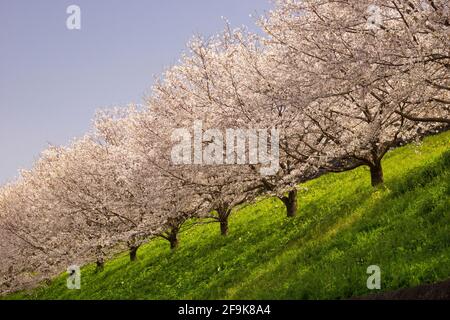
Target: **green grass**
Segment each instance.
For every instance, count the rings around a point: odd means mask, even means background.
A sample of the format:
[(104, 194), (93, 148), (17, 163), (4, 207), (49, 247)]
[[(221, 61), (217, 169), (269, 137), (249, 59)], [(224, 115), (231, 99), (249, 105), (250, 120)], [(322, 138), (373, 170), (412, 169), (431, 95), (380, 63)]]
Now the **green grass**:
[(367, 266), (374, 264), (380, 266), (382, 274), (382, 291), (389, 291), (450, 278), (450, 130), (439, 135), (426, 138), (422, 144), (405, 146), (388, 153), (383, 162), (386, 183), (384, 188), (373, 189), (370, 185), (368, 169), (360, 168), (349, 172), (326, 175), (302, 185), (299, 194), (298, 217), (291, 219), (285, 217), (285, 209), (279, 200), (270, 198), (242, 208), (231, 217), (229, 237), (220, 237), (218, 224), (203, 225), (189, 230), (180, 237), (180, 248), (171, 253), (167, 241), (153, 240), (138, 251), (138, 262), (130, 263), (126, 253), (107, 263), (104, 271), (96, 274), (92, 265), (82, 269), (82, 290), (67, 290), (65, 276), (59, 277), (50, 284), (31, 291), (19, 293), (6, 297), (12, 299), (337, 299), (373, 293), (366, 288)]

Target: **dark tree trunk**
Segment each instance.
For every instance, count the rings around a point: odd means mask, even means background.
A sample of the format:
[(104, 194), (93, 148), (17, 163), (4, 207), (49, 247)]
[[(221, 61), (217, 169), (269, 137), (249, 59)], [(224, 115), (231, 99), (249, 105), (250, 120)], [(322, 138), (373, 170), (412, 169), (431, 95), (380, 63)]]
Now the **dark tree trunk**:
[(170, 223), (170, 224), (164, 232), (160, 234), (160, 237), (168, 241), (172, 250), (175, 250), (179, 245), (178, 235), (181, 229), (182, 225), (185, 221), (183, 218), (183, 220), (179, 219), (177, 220), (173, 219)]
[(228, 234), (228, 219), (230, 215), (231, 211), (231, 209), (229, 209), (227, 205), (223, 205), (225, 206), (222, 206), (217, 209), (218, 217), (218, 221), (220, 224), (221, 235), (223, 236), (227, 236)]
[(170, 232), (167, 239), (170, 243), (170, 248), (173, 250), (177, 248), (179, 244), (178, 235), (179, 228), (177, 227), (173, 227), (170, 231)]
[(371, 179), (371, 183), (374, 188), (375, 187), (380, 185), (384, 183), (383, 171), (382, 167), (381, 162), (378, 162), (370, 166)]
[(220, 221), (220, 225), (221, 235), (223, 236), (227, 236), (228, 234), (228, 220), (226, 217), (225, 219)]
[(96, 265), (96, 271), (99, 272), (103, 271), (104, 267), (104, 262), (103, 258), (97, 258)]
[(129, 251), (130, 261), (133, 262), (137, 260), (137, 252), (139, 248), (139, 246), (133, 246), (131, 247), (130, 247)]
[(286, 207), (287, 211), (287, 216), (290, 217), (294, 217), (297, 213), (297, 190), (295, 189), (288, 193), (288, 196), (283, 196), (285, 197), (279, 198), (282, 200)]
[(174, 250), (178, 247), (179, 243), (177, 235), (176, 234), (174, 235), (169, 238), (170, 246), (171, 249)]

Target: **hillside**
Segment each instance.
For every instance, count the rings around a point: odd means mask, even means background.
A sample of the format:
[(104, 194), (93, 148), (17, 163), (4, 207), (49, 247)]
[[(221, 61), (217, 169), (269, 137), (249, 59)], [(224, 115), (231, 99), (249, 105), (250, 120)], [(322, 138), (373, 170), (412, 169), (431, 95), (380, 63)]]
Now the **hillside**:
[(168, 243), (161, 240), (154, 240), (139, 250), (137, 262), (131, 263), (126, 253), (107, 263), (104, 272), (96, 273), (94, 265), (82, 269), (82, 290), (67, 290), (64, 276), (54, 280), (51, 284), (29, 292), (16, 294), (8, 297), (14, 299), (285, 299), (340, 299), (374, 293), (366, 288), (366, 270), (369, 265), (379, 265), (382, 273), (382, 292), (436, 282), (450, 278), (450, 130), (439, 135), (426, 138), (421, 145), (412, 144), (392, 151), (385, 157), (383, 164), (386, 182), (384, 188), (373, 189), (370, 185), (369, 171), (365, 168), (337, 174), (328, 174), (300, 186), (297, 218), (285, 218), (284, 207), (279, 200), (269, 198), (242, 208), (232, 215), (229, 237), (220, 237), (218, 224), (208, 224), (189, 229), (180, 238), (180, 247), (174, 252), (170, 251)]

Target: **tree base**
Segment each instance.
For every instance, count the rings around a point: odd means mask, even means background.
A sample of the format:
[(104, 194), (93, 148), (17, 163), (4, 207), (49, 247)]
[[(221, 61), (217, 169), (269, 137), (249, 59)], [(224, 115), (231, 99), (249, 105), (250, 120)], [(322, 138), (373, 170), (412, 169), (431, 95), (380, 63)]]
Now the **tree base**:
[(297, 190), (295, 189), (288, 193), (288, 196), (283, 196), (285, 197), (279, 198), (282, 200), (286, 207), (287, 211), (287, 216), (290, 217), (295, 217), (297, 213)]

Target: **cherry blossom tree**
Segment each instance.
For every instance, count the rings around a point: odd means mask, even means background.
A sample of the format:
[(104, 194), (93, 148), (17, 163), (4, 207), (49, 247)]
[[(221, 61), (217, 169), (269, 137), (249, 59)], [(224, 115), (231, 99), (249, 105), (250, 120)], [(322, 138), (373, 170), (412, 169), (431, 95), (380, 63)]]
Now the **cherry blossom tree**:
[(150, 109), (145, 109), (138, 112), (134, 106), (128, 109), (107, 111), (98, 115), (96, 122), (97, 136), (106, 143), (117, 149), (124, 155), (119, 162), (118, 166), (124, 167), (126, 172), (124, 178), (127, 182), (128, 188), (134, 190), (132, 203), (140, 208), (146, 208), (145, 217), (153, 223), (146, 222), (139, 229), (145, 228), (144, 238), (153, 237), (160, 237), (169, 241), (172, 249), (178, 247), (178, 234), (181, 230), (184, 223), (191, 218), (200, 215), (206, 207), (208, 201), (190, 185), (185, 178), (182, 170), (173, 166), (171, 158), (171, 147), (170, 138), (172, 131), (170, 120), (162, 117)]
[[(279, 69), (280, 65), (271, 52), (266, 53), (255, 35), (241, 30), (232, 30), (228, 28), (224, 33), (209, 39), (195, 38), (189, 43), (190, 52), (183, 56), (182, 62), (165, 73), (164, 80), (155, 86), (156, 96), (149, 99), (159, 114), (163, 114), (180, 127), (190, 127), (196, 120), (201, 119), (204, 131), (214, 128), (224, 132), (228, 129), (245, 131), (255, 129), (277, 129), (281, 136), (281, 153), (277, 155), (279, 167), (272, 176), (260, 175), (261, 163), (250, 163), (246, 166), (236, 166), (236, 172), (229, 166), (222, 171), (218, 166), (214, 167), (213, 175), (221, 172), (222, 177), (230, 177), (236, 190), (242, 190), (237, 194), (239, 199), (243, 189), (276, 195), (286, 204), (289, 217), (296, 214), (296, 184), (317, 173), (317, 164), (320, 160), (318, 151), (324, 147), (323, 140), (317, 139), (314, 131), (306, 132), (309, 126), (299, 108), (293, 106), (301, 99), (285, 101), (290, 88), (285, 88), (277, 81), (283, 81), (284, 70)], [(237, 176), (243, 177), (239, 183), (248, 185), (246, 189), (238, 186)], [(222, 204), (227, 202), (218, 200), (213, 202)], [(224, 212), (230, 212), (229, 208), (220, 210)], [(221, 193), (215, 190), (215, 197)]]
[[(436, 124), (417, 124), (406, 117), (401, 111), (405, 104), (405, 97), (399, 98), (399, 94), (412, 91), (402, 89), (409, 84), (404, 71), (394, 67), (399, 64), (410, 65), (406, 61), (414, 58), (409, 54), (399, 56), (391, 51), (399, 44), (390, 36), (397, 31), (396, 26), (402, 18), (394, 1), (345, 1), (341, 2), (327, 1), (307, 1), (279, 1), (277, 7), (261, 24), (269, 36), (268, 45), (276, 48), (279, 52), (279, 60), (287, 64), (290, 75), (286, 78), (285, 85), (298, 90), (292, 95), (307, 97), (303, 106), (303, 113), (330, 144), (323, 153), (324, 157), (331, 159), (324, 167), (330, 171), (342, 171), (365, 165), (370, 168), (372, 185), (376, 186), (383, 182), (381, 160), (390, 148), (419, 137), (422, 132), (427, 132), (436, 128)], [(372, 15), (378, 15), (380, 21), (371, 22)], [(384, 5), (383, 10), (378, 12), (379, 6)], [(371, 13), (371, 8), (377, 8)]]
[[(0, 249), (1, 257), (0, 270), (4, 276), (7, 269), (7, 287), (17, 289), (26, 288), (42, 280), (47, 280), (61, 272), (70, 264), (82, 264), (90, 262), (90, 254), (87, 249), (90, 240), (85, 232), (88, 228), (83, 219), (69, 217), (64, 207), (54, 199), (45, 187), (47, 177), (42, 177), (36, 169), (31, 171), (23, 171), (21, 177), (17, 182), (3, 187), (0, 192), (0, 223), (1, 245), (3, 249)], [(39, 162), (36, 167), (40, 166)]]

